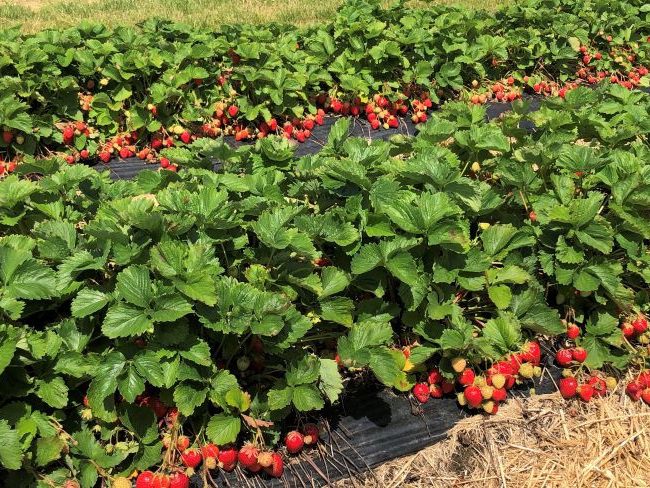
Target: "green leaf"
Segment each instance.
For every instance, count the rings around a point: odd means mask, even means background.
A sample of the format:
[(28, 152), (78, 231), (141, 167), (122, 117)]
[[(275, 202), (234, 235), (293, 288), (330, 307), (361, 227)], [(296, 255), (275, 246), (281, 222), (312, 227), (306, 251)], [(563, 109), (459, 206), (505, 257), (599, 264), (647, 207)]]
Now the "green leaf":
[(336, 361), (330, 359), (320, 358), (320, 387), (331, 403), (337, 401), (343, 389), (343, 384), (341, 375), (340, 375)]
[(102, 325), (102, 332), (109, 338), (128, 337), (141, 335), (153, 329), (153, 323), (142, 310), (124, 302), (120, 302), (110, 307)]
[(41, 380), (37, 380), (36, 385), (37, 386), (36, 393), (44, 402), (54, 408), (64, 408), (68, 402), (68, 388), (63, 379), (59, 376)]
[(483, 329), (483, 337), (489, 340), (491, 345), (495, 347), (503, 354), (516, 349), (521, 341), (521, 334), (520, 325), (516, 319), (508, 315), (504, 315), (494, 319), (489, 320), (485, 325)]
[(350, 282), (348, 276), (344, 272), (337, 268), (333, 267), (324, 267), (321, 272), (322, 291), (319, 295), (320, 298), (324, 298), (342, 291), (348, 286)]
[(208, 389), (196, 387), (187, 383), (176, 386), (173, 395), (174, 401), (180, 413), (186, 416), (190, 416), (196, 409), (204, 403), (207, 397)]
[(11, 428), (6, 420), (0, 420), (0, 464), (10, 470), (19, 470), (22, 464), (22, 452), (19, 435), (17, 431)]
[(359, 350), (369, 346), (376, 346), (388, 343), (392, 340), (393, 332), (389, 322), (382, 317), (378, 317), (370, 319), (354, 324), (349, 334), (349, 338), (351, 343), (355, 349)]
[(118, 379), (118, 389), (126, 401), (130, 403), (134, 402), (137, 396), (143, 393), (145, 389), (145, 385), (143, 380), (133, 365), (131, 365)]
[(65, 445), (65, 441), (58, 436), (54, 436), (50, 437), (46, 437), (37, 439), (36, 444), (36, 466), (44, 466), (60, 458), (63, 449)]
[(354, 304), (351, 299), (342, 297), (333, 297), (330, 299), (320, 300), (320, 314), (323, 319), (330, 321), (349, 327), (353, 325), (353, 316)]
[(302, 411), (321, 410), (324, 406), (324, 401), (317, 387), (314, 385), (304, 384), (306, 385), (300, 385), (293, 388), (292, 401), (298, 411)]
[(80, 291), (72, 302), (71, 306), (72, 316), (79, 318), (85, 317), (98, 311), (105, 307), (110, 302), (110, 297), (101, 291), (85, 288)]
[(493, 303), (500, 309), (505, 309), (510, 305), (512, 298), (512, 294), (509, 287), (505, 285), (497, 285), (488, 287), (488, 294)]
[(287, 385), (283, 383), (279, 383), (268, 391), (268, 404), (270, 409), (274, 411), (277, 410), (281, 410), (286, 407), (290, 405), (292, 400), (293, 394), (293, 387)]
[(134, 405), (126, 405), (123, 411), (120, 415), (120, 422), (141, 441), (146, 444), (150, 444), (158, 439), (158, 435), (157, 420), (155, 414), (151, 408)]
[(320, 363), (318, 358), (312, 354), (304, 357), (298, 362), (293, 364), (287, 369), (286, 376), (286, 380), (289, 386), (295, 386), (304, 384), (313, 383), (318, 379), (320, 371)]
[(240, 431), (241, 427), (241, 421), (239, 417), (227, 415), (228, 414), (217, 414), (211, 418), (206, 427), (206, 435), (211, 441), (218, 445), (224, 445), (235, 442)]
[(148, 268), (144, 266), (136, 265), (124, 269), (117, 277), (117, 282), (116, 289), (121, 297), (130, 303), (139, 307), (144, 308), (148, 307), (152, 297), (152, 285)]

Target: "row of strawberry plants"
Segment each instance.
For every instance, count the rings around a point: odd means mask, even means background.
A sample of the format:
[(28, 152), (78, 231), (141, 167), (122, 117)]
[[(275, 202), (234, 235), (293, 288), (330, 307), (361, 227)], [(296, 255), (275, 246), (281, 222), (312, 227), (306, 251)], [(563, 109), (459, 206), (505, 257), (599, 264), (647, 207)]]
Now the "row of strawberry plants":
[[(302, 142), (326, 112), (366, 115), (373, 128), (397, 124), (396, 116), (407, 113), (419, 123), (425, 121), (429, 107), (465, 88), (476, 90), (469, 96), (476, 104), (491, 98), (512, 101), (525, 90), (557, 94), (573, 87), (576, 82), (593, 83), (604, 78), (629, 87), (648, 84), (647, 69), (650, 62), (649, 8), (642, 0), (606, 2), (535, 0), (520, 2), (492, 14), (453, 7), (412, 8), (399, 1), (387, 8), (379, 0), (350, 0), (329, 23), (306, 29), (284, 26), (229, 26), (213, 32), (152, 20), (139, 28), (110, 29), (95, 25), (23, 36), (15, 29), (0, 33), (3, 60), (0, 64), (0, 125), (3, 129), (0, 171), (10, 173), (25, 156), (66, 152), (69, 162), (137, 156), (146, 161), (158, 161), (160, 148), (188, 144), (198, 137), (230, 134), (241, 140), (278, 133)], [(491, 83), (502, 79), (501, 89)]]
[[(284, 463), (306, 445), (317, 450), (319, 433), (310, 416), (338, 400), (347, 383), (372, 379), (422, 400), (456, 392), (461, 404), (495, 413), (510, 388), (538, 374), (542, 353), (536, 335), (559, 347), (558, 361), (566, 370), (561, 393), (588, 399), (612, 389), (612, 379), (628, 368), (641, 372), (627, 389), (634, 399), (650, 399), (647, 375), (650, 260), (647, 250), (650, 198), (649, 95), (615, 85), (571, 90), (565, 97), (547, 98), (538, 112), (527, 113), (524, 101), (514, 102), (512, 113), (485, 123), (485, 106), (451, 102), (430, 117), (416, 137), (373, 142), (348, 137), (348, 119), (337, 121), (320, 153), (296, 159), (292, 143), (274, 136), (234, 150), (218, 140), (201, 139), (175, 153), (185, 170), (142, 172), (134, 181), (115, 181), (83, 165), (67, 166), (55, 158), (28, 162), (0, 182), (0, 379), (0, 460), (10, 486), (92, 488), (102, 480), (121, 488), (136, 478), (139, 487), (185, 486), (192, 471), (208, 479), (216, 469), (231, 470), (238, 464), (251, 473), (281, 476)], [(220, 173), (210, 171), (215, 157), (224, 163)], [(522, 120), (535, 123), (534, 133), (520, 128)]]

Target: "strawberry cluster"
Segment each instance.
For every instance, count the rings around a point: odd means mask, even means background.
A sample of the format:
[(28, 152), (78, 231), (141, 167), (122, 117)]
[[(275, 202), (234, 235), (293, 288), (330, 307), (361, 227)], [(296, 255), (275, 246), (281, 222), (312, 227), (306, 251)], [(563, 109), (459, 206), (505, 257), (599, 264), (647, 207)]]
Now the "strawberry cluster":
[(650, 343), (650, 338), (647, 333), (648, 327), (648, 322), (646, 317), (641, 314), (624, 321), (621, 325), (621, 330), (624, 336), (628, 341), (635, 339), (642, 344), (646, 344)]
[(519, 353), (515, 353), (504, 359), (495, 363), (482, 374), (477, 374), (468, 364), (466, 358), (458, 357), (451, 359), (451, 366), (456, 375), (455, 379), (456, 384), (446, 380), (438, 369), (433, 369), (428, 373), (427, 382), (416, 383), (412, 390), (412, 394), (419, 402), (424, 403), (431, 397), (440, 398), (455, 391), (459, 404), (474, 409), (481, 409), (490, 414), (496, 414), (500, 404), (507, 399), (507, 391), (511, 389), (517, 384), (542, 374), (539, 366), (541, 358), (541, 350), (539, 344), (533, 340), (525, 344)]
[(608, 390), (612, 390), (616, 387), (617, 383), (616, 379), (610, 376), (603, 378), (599, 373), (594, 372), (582, 378), (582, 381), (578, 381), (579, 378), (575, 377), (569, 369), (563, 372), (564, 377), (560, 379), (558, 387), (563, 398), (570, 399), (578, 396), (583, 402), (589, 402), (594, 397), (601, 397), (607, 394)]
[(642, 371), (632, 380), (626, 385), (626, 394), (634, 401), (643, 400), (644, 404), (650, 405), (650, 370), (647, 369)]
[(294, 430), (287, 433), (284, 440), (285, 447), (290, 454), (297, 454), (301, 452), (304, 446), (313, 446), (318, 442), (320, 434), (317, 424), (308, 423), (303, 426), (302, 432)]

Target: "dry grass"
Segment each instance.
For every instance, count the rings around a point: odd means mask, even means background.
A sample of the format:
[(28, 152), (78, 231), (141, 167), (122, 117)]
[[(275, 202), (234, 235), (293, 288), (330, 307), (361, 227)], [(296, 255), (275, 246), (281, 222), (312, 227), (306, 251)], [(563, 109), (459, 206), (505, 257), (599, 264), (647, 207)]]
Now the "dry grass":
[[(0, 0), (0, 23), (3, 27), (21, 24), (24, 32), (35, 32), (45, 28), (74, 26), (86, 19), (110, 25), (132, 25), (153, 17), (157, 17), (182, 22), (197, 27), (212, 27), (220, 25), (244, 22), (258, 24), (272, 21), (302, 25), (312, 24), (331, 18), (343, 0), (167, 0)], [(483, 8), (492, 9), (503, 3), (503, 0), (443, 0), (425, 1), (419, 0), (418, 6), (429, 4), (459, 4), (474, 8)]]
[(478, 415), (460, 422), (449, 434), (447, 440), (410, 456), (380, 466), (364, 481), (345, 481), (341, 486), (353, 486), (392, 488), (441, 487), (486, 488), (498, 487), (529, 488), (633, 488), (650, 487), (650, 409), (641, 403), (634, 403), (619, 394), (595, 400), (588, 404), (567, 403), (557, 393), (530, 398), (523, 401), (510, 400), (495, 417), (488, 418)]

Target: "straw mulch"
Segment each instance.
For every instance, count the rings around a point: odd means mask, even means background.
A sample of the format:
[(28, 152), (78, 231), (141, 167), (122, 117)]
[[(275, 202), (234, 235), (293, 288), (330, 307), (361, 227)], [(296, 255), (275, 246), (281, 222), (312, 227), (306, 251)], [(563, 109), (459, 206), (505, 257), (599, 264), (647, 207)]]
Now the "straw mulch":
[(641, 402), (634, 403), (619, 391), (605, 398), (594, 399), (588, 404), (563, 400), (558, 393), (510, 400), (492, 417), (477, 415), (459, 422), (449, 433), (447, 439), (415, 454), (395, 460), (380, 466), (363, 480), (349, 480), (342, 482), (342, 486), (395, 488), (410, 487), (456, 487), (471, 488), (512, 487), (516, 488), (565, 487), (626, 487), (650, 487), (650, 409)]

